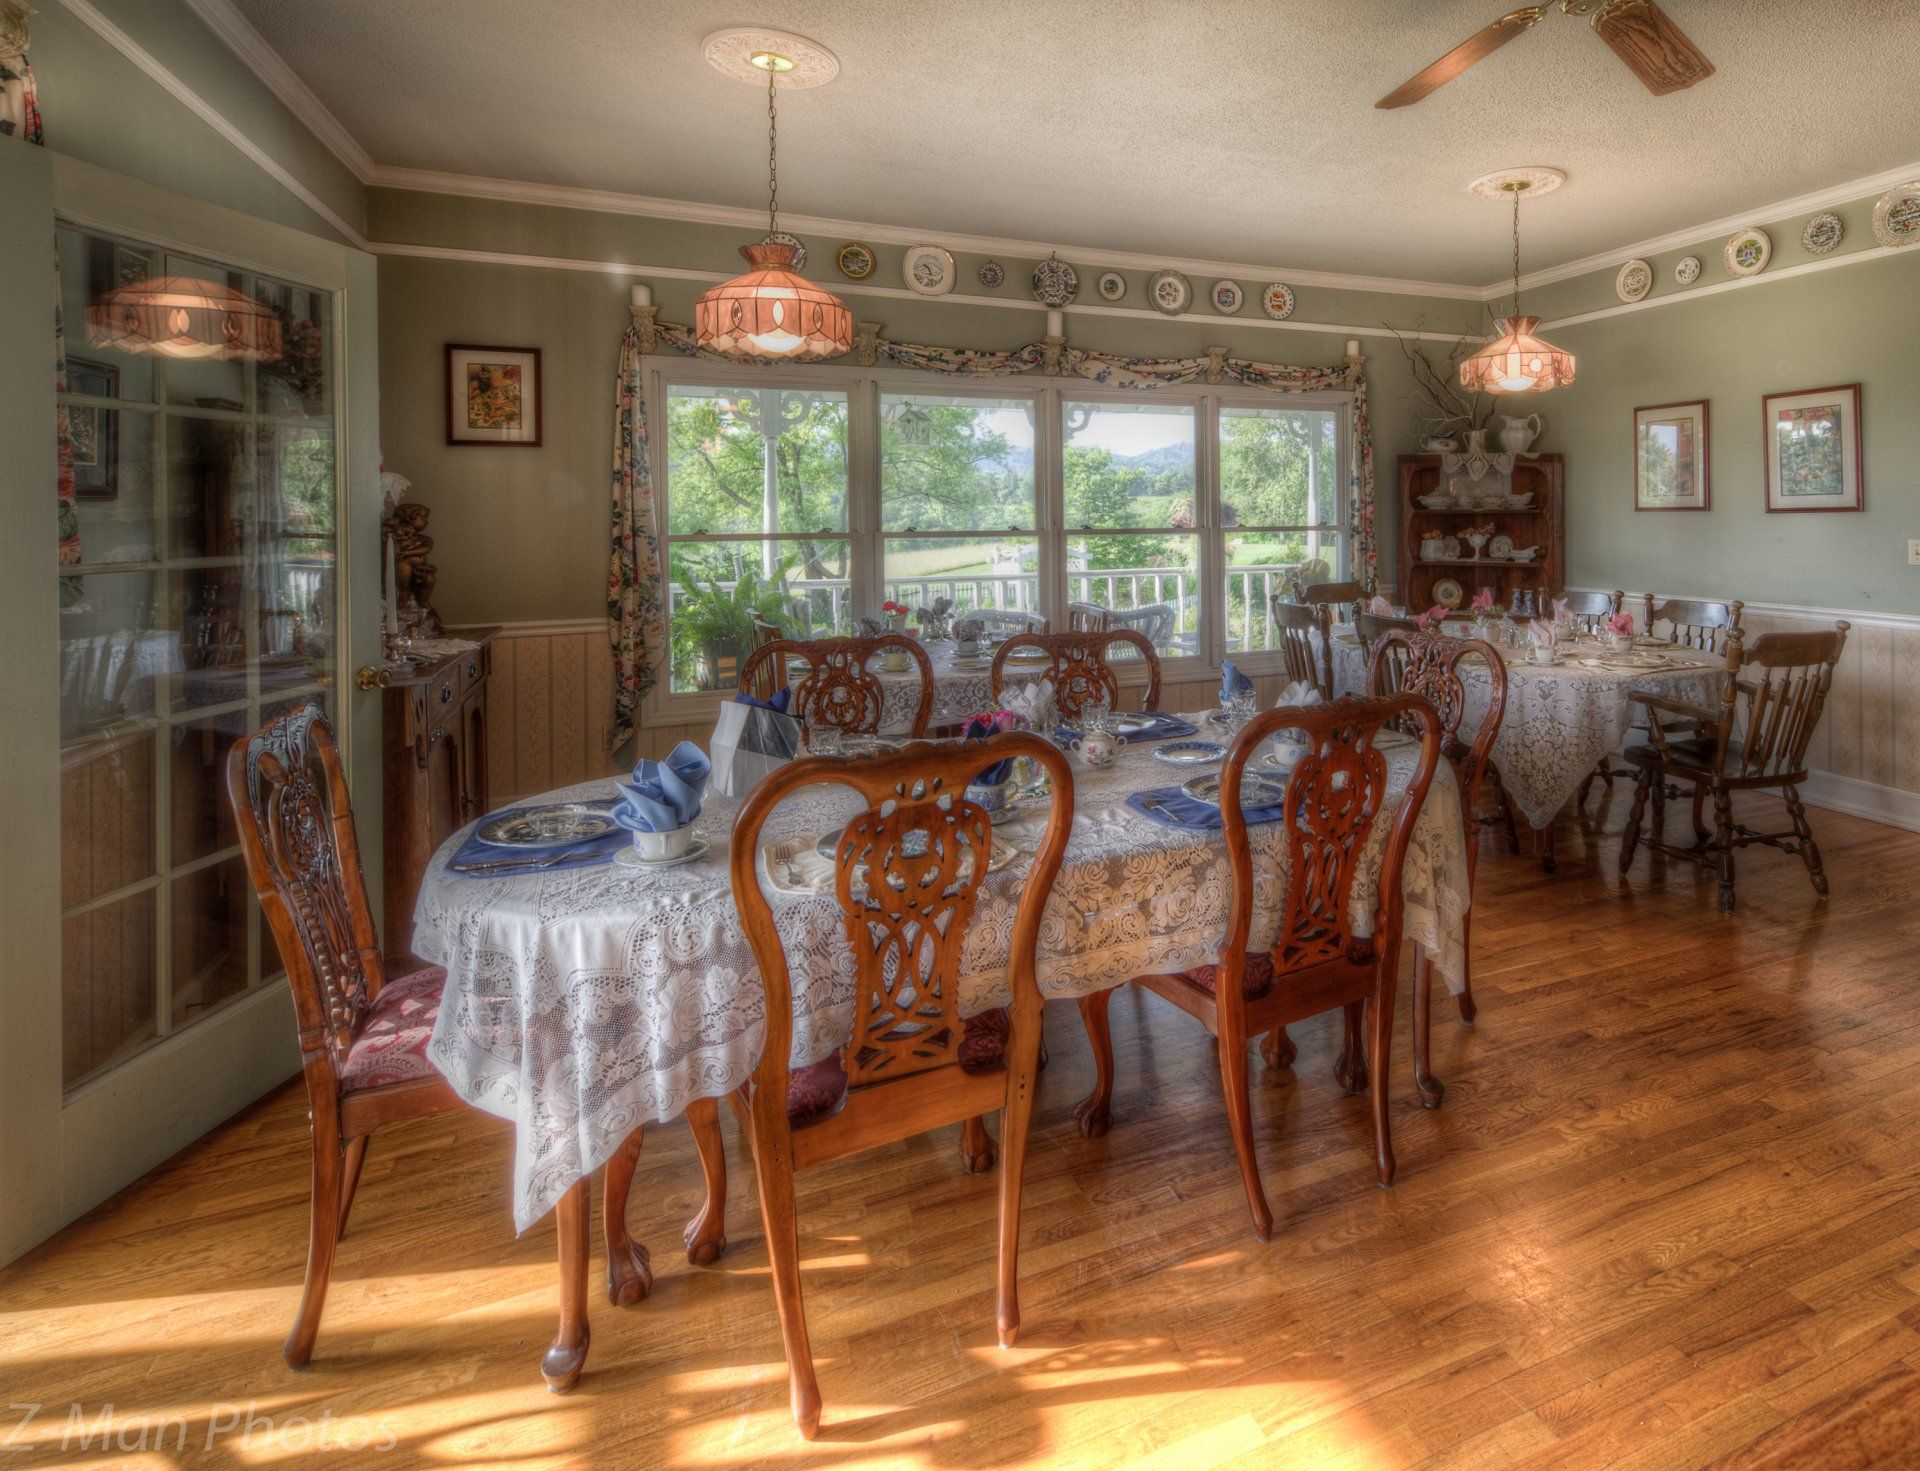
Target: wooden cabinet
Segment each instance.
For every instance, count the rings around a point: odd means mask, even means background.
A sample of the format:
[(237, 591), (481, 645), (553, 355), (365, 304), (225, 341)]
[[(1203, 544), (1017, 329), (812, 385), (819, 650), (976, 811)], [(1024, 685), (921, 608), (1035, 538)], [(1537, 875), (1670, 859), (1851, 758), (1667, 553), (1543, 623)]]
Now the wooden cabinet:
[(413, 909), (427, 862), (446, 837), (487, 810), (487, 701), (494, 628), (467, 628), (460, 636), (477, 641), (480, 647), (447, 658), (393, 684), (384, 692), (384, 744), (385, 890), (383, 944), (388, 956), (406, 956), (411, 946)]
[[(1481, 588), (1492, 588), (1499, 603), (1509, 606), (1518, 590), (1558, 593), (1564, 590), (1564, 460), (1560, 454), (1516, 456), (1509, 486), (1513, 493), (1533, 495), (1527, 509), (1425, 508), (1419, 498), (1444, 492), (1452, 481), (1468, 484), (1465, 470), (1446, 472), (1441, 455), (1424, 454), (1399, 457), (1399, 498), (1397, 602), (1419, 613), (1442, 600), (1433, 593), (1436, 584), (1449, 577), (1462, 588), (1459, 606), (1464, 608)], [(1429, 538), (1461, 538), (1465, 527), (1491, 522), (1495, 535), (1508, 535), (1516, 547), (1539, 546), (1539, 551), (1529, 564), (1473, 557), (1463, 539), (1458, 558), (1422, 558), (1421, 543)]]

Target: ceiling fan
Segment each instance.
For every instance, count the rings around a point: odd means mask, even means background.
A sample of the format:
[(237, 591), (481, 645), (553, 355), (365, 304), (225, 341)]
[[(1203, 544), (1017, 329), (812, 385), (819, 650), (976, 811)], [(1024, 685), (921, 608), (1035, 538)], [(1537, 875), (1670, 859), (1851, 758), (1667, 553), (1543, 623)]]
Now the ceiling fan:
[[(1656, 96), (1688, 88), (1714, 74), (1715, 68), (1654, 0), (1559, 0), (1559, 8), (1568, 16), (1589, 18), (1592, 29)], [(1552, 6), (1549, 2), (1517, 9), (1490, 24), (1446, 54), (1375, 104), (1380, 109), (1394, 109), (1418, 102), (1539, 22)]]

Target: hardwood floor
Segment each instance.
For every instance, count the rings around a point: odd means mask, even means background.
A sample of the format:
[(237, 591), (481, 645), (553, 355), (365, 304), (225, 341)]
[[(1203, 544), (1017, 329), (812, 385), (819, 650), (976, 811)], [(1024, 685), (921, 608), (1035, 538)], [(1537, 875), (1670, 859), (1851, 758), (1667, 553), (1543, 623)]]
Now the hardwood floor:
[(555, 1316), (552, 1225), (511, 1238), (506, 1127), (459, 1115), (383, 1134), (368, 1162), (310, 1371), (291, 1375), (277, 1356), (301, 1280), (306, 1182), (303, 1099), (289, 1085), (0, 1274), (0, 1401), (41, 1406), (0, 1426), (10, 1465), (260, 1466), (321, 1445), (345, 1448), (324, 1464), (663, 1467), (1505, 1467), (1744, 1468), (1782, 1451), (1920, 1366), (1920, 920), (1920, 836), (1816, 811), (1835, 898), (1819, 906), (1798, 861), (1762, 850), (1742, 855), (1737, 916), (1718, 915), (1712, 879), (1678, 863), (1612, 876), (1627, 792), (1616, 785), (1599, 832), (1563, 820), (1556, 875), (1488, 843), (1474, 934), (1479, 1025), (1467, 1030), (1437, 1001), (1433, 1060), (1449, 1089), (1438, 1113), (1419, 1109), (1413, 1085), (1404, 981), (1394, 1065), (1396, 1186), (1376, 1187), (1365, 1097), (1341, 1097), (1331, 1076), (1338, 1016), (1301, 1027), (1294, 1071), (1255, 1075), (1254, 1111), (1276, 1232), (1264, 1247), (1250, 1233), (1207, 1037), (1184, 1016), (1128, 990), (1113, 1002), (1117, 1121), (1106, 1139), (1083, 1141), (1070, 1114), (1091, 1073), (1074, 1010), (1056, 1004), (1028, 1163), (1020, 1344), (1001, 1352), (992, 1321), (994, 1179), (961, 1172), (954, 1129), (807, 1173), (799, 1187), (804, 1290), (827, 1413), (815, 1444), (795, 1434), (747, 1154), (729, 1118), (729, 1250), (713, 1268), (689, 1268), (678, 1247), (701, 1177), (684, 1124), (654, 1131), (636, 1173), (632, 1224), (658, 1274), (650, 1299), (618, 1311), (596, 1293), (588, 1374), (573, 1397), (548, 1397), (535, 1369)]

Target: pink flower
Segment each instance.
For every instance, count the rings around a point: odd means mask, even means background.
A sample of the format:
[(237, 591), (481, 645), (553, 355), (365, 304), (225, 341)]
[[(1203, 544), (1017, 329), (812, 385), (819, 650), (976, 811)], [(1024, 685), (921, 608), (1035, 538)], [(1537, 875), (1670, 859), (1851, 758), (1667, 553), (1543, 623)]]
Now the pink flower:
[(1415, 624), (1422, 629), (1431, 629), (1439, 626), (1444, 620), (1449, 610), (1445, 605), (1435, 604), (1426, 612), (1415, 617)]
[(1484, 588), (1475, 593), (1470, 605), (1473, 610), (1491, 609), (1494, 605), (1494, 595), (1492, 589)]
[(1621, 635), (1631, 635), (1635, 629), (1631, 613), (1624, 610), (1609, 618), (1605, 625), (1610, 632)]

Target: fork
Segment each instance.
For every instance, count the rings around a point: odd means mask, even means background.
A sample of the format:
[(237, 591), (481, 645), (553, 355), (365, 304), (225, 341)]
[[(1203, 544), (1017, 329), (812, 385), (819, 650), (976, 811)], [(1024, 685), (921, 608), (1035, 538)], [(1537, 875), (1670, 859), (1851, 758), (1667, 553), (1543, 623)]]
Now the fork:
[(450, 865), (457, 873), (483, 873), (508, 868), (527, 871), (534, 871), (552, 867), (575, 855), (567, 854), (553, 854), (534, 859), (513, 859), (491, 860), (461, 865)]

